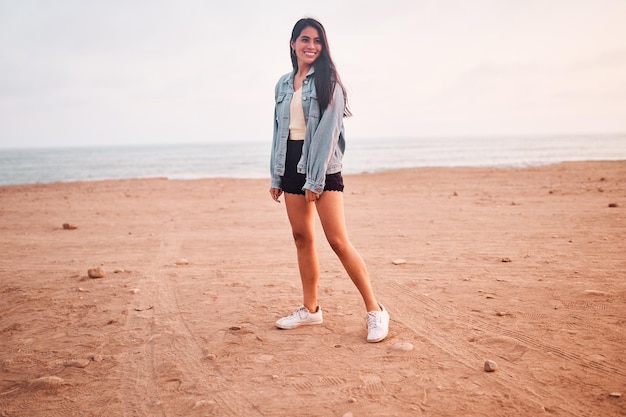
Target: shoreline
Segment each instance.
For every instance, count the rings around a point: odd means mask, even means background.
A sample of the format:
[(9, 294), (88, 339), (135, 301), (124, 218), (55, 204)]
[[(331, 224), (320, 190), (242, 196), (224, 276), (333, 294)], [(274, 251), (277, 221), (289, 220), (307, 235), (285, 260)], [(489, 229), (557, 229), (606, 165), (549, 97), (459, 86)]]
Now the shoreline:
[[(117, 147), (36, 149), (23, 151), (0, 150), (0, 183), (8, 184), (43, 183), (72, 180), (163, 177), (175, 179), (221, 178), (228, 177), (261, 179), (269, 176), (269, 143), (258, 141), (235, 146), (231, 143), (214, 142), (195, 144), (181, 144), (165, 146), (151, 145), (122, 148)], [(589, 135), (536, 137), (532, 139), (523, 137), (455, 138), (438, 138), (361, 140), (355, 139), (348, 142), (344, 159), (344, 174), (351, 175), (397, 169), (427, 167), (521, 167), (542, 165), (570, 161), (626, 160), (626, 136), (621, 134), (604, 136)]]
[[(219, 178), (179, 180), (161, 178), (96, 180), (0, 186), (0, 329), (0, 413), (14, 416), (65, 415), (271, 416), (414, 415), (619, 415), (626, 412), (626, 359), (622, 353), (626, 342), (626, 161), (580, 161), (528, 167), (420, 167), (345, 175), (346, 220), (351, 239), (367, 264), (377, 296), (391, 314), (390, 337), (378, 344), (366, 344), (362, 301), (326, 242), (317, 221), (318, 251), (321, 265), (320, 302), (326, 313), (324, 324), (285, 331), (275, 330), (274, 321), (300, 304), (300, 289), (295, 252), (284, 205), (270, 201), (266, 179)], [(88, 269), (101, 267), (104, 278), (88, 278)], [(498, 363), (495, 373), (483, 370), (486, 359)]]
[[(444, 166), (430, 165), (376, 169), (368, 171), (344, 173), (344, 176), (353, 176), (379, 174), (390, 172), (409, 170), (436, 169), (495, 169), (499, 170), (518, 169), (526, 169), (564, 164), (589, 163), (618, 163), (622, 162), (626, 163), (626, 159), (591, 159), (589, 160), (577, 160), (509, 165), (504, 164), (500, 165), (462, 165)], [(136, 180), (158, 180), (181, 181), (222, 180), (265, 180), (269, 181), (269, 176), (222, 176), (218, 175), (214, 176), (180, 177), (163, 175), (152, 175), (148, 176), (128, 177), (113, 177), (91, 178), (60, 180), (56, 180), (48, 182), (38, 182), (16, 183), (0, 184), (1, 187), (39, 185), (70, 184), (74, 183), (89, 182), (123, 181)]]

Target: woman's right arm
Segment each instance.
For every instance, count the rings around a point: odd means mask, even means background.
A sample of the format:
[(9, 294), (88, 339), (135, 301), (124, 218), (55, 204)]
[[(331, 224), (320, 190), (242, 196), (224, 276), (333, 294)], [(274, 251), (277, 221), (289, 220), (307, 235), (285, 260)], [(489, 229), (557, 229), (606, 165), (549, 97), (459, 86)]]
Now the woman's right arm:
[[(278, 125), (276, 103), (274, 107), (274, 112), (273, 135), (271, 152), (270, 157), (270, 176), (271, 180), (270, 185), (270, 195), (274, 201), (279, 202), (278, 197), (282, 194), (280, 177), (276, 173), (275, 165), (276, 161), (276, 154), (278, 147)], [(275, 104), (278, 94), (280, 81), (275, 87)]]

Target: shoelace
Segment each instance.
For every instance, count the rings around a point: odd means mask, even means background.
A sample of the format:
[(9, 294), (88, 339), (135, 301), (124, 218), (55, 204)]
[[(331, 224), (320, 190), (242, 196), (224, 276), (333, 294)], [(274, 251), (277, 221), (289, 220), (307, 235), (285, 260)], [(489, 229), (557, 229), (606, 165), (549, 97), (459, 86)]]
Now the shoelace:
[(306, 307), (300, 307), (289, 315), (288, 318), (293, 318), (302, 316), (301, 315), (301, 313), (305, 313), (309, 310), (306, 309)]
[(377, 327), (379, 322), (381, 322), (381, 319), (379, 315), (374, 312), (368, 312), (366, 317), (367, 325), (368, 329), (373, 327)]

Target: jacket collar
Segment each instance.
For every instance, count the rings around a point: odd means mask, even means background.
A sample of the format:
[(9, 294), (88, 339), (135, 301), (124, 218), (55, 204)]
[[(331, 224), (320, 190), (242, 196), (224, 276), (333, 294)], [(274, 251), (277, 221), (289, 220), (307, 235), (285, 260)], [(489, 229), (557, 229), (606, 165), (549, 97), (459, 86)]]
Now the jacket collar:
[[(295, 72), (292, 71), (290, 75), (285, 81), (285, 83), (291, 83), (293, 86), (293, 81), (295, 76)], [(314, 74), (315, 70), (315, 69), (312, 65), (310, 69), (308, 72), (305, 77), (306, 78), (308, 78)]]

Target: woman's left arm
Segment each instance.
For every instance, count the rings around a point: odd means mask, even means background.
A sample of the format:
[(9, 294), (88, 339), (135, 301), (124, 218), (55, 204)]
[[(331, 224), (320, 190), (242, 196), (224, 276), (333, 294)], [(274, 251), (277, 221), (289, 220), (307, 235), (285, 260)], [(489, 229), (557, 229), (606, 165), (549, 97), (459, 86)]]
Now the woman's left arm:
[(307, 180), (303, 188), (311, 191), (319, 195), (323, 192), (325, 181), (326, 171), (336, 148), (343, 125), (343, 120), (345, 109), (345, 101), (342, 86), (336, 83), (332, 100), (328, 106), (324, 111), (317, 128), (313, 135), (308, 153), (307, 169), (306, 176)]

